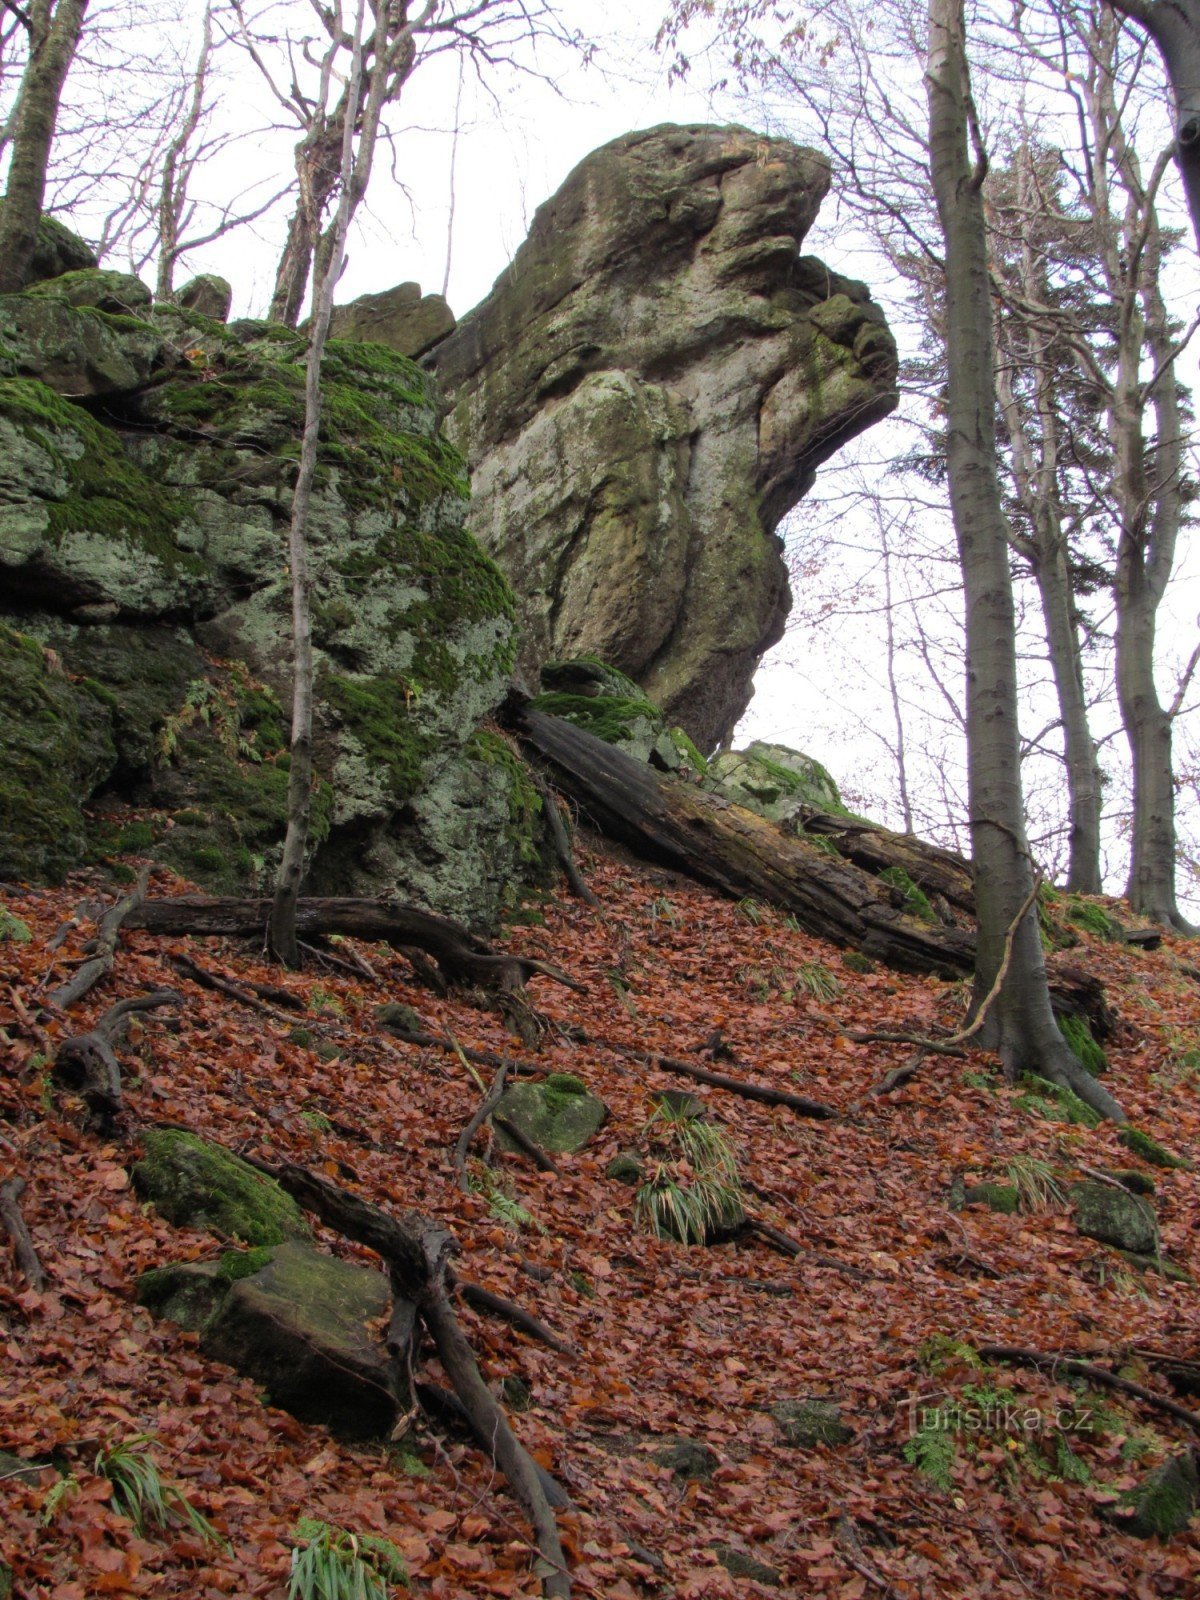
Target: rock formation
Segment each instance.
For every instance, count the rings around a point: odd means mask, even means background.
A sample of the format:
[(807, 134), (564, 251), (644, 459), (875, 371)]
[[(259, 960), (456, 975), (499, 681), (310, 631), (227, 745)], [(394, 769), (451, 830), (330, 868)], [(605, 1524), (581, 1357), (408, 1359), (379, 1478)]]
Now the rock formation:
[(896, 405), (894, 341), (866, 289), (798, 252), (829, 185), (829, 162), (817, 152), (736, 128), (667, 126), (624, 136), (587, 157), (536, 215), (530, 235), (487, 299), (428, 356), (452, 406), (448, 429), (469, 460), (473, 499), (470, 526), (514, 584), (524, 628), (522, 663), (532, 682), (547, 659), (593, 655), (625, 672), (706, 750), (728, 735), (748, 701), (760, 654), (780, 636), (791, 600), (776, 525), (811, 485), (818, 464)]
[[(242, 321), (229, 326), (178, 306), (151, 307), (145, 287), (121, 275), (81, 267), (0, 302), (0, 878), (52, 876), (115, 845), (159, 856), (205, 887), (238, 892), (268, 883), (285, 816), (291, 647), (286, 531), (302, 419), (304, 339), (284, 328)], [(432, 381), (408, 360), (374, 345), (331, 340), (325, 366), (325, 417), (310, 531), (317, 658), (318, 770), (311, 890), (392, 894), (477, 923), (493, 921), (509, 885), (536, 856), (537, 797), (507, 743), (478, 724), (505, 696), (513, 657), (513, 596), (499, 571), (464, 530), (465, 477), (461, 460), (443, 436)], [(118, 838), (102, 816), (110, 797), (134, 803), (142, 818)]]

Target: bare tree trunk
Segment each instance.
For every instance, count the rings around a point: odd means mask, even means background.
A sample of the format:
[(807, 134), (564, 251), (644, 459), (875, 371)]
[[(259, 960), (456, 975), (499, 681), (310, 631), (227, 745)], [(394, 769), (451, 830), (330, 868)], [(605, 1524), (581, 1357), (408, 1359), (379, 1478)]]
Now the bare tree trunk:
[[(1081, 1066), (1057, 1029), (1052, 1011), (1036, 915), (1032, 908), (1033, 868), (1025, 834), (1020, 768), (1014, 610), (1008, 560), (1009, 529), (1003, 514), (997, 468), (992, 323), (986, 230), (981, 190), (986, 167), (970, 95), (962, 0), (929, 0), (929, 38), (926, 83), (929, 106), (931, 174), (945, 246), (948, 389), (948, 467), (952, 512), (962, 565), (966, 611), (968, 768), (972, 849), (977, 908), (976, 1003), (980, 1005), (1002, 970), (1008, 933), (1015, 925), (1008, 968), (980, 1040), (998, 1050), (1010, 1077), (1028, 1070), (1068, 1086), (1104, 1115), (1123, 1121), (1118, 1104)], [(969, 135), (976, 149), (973, 169), (968, 152)]]
[(28, 10), (29, 53), (13, 123), (8, 181), (0, 217), (0, 293), (17, 292), (23, 285), (35, 247), (45, 192), (48, 166), (63, 87), (82, 34), (88, 0), (35, 0)]
[(1200, 0), (1110, 0), (1114, 10), (1144, 27), (1159, 47), (1174, 97), (1176, 134), (1175, 159), (1183, 181), (1190, 219), (1200, 250)]
[(293, 609), (293, 705), (288, 797), (288, 822), (269, 927), (269, 947), (286, 966), (299, 966), (296, 911), (302, 880), (311, 819), (313, 771), (312, 727), (313, 713), (313, 664), (307, 542), (308, 513), (316, 466), (321, 410), (321, 367), (332, 314), (334, 288), (342, 270), (346, 239), (351, 219), (355, 131), (363, 73), (363, 0), (359, 0), (350, 77), (343, 100), (346, 110), (342, 123), (341, 191), (328, 260), (318, 283), (306, 362), (305, 422), (289, 532), (289, 553)]

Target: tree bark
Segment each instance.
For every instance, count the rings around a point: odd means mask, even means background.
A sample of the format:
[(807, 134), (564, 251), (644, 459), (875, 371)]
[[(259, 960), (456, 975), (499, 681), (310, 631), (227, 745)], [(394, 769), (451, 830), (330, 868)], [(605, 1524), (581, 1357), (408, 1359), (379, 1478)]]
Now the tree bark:
[(9, 173), (0, 220), (0, 293), (12, 293), (22, 289), (35, 247), (45, 193), (48, 167), (63, 87), (82, 34), (88, 0), (33, 0), (26, 14), (29, 25), (29, 55), (14, 116)]
[[(926, 81), (929, 111), (931, 175), (945, 247), (948, 414), (947, 460), (952, 513), (962, 566), (966, 615), (968, 779), (977, 925), (975, 1000), (979, 1006), (1000, 972), (1010, 928), (1018, 920), (1004, 982), (979, 1040), (998, 1051), (1010, 1078), (1028, 1070), (1071, 1088), (1104, 1116), (1125, 1120), (1114, 1099), (1081, 1067), (1054, 1022), (1035, 909), (1019, 915), (1032, 894), (1032, 862), (1025, 835), (1021, 781), (1013, 600), (1008, 562), (1009, 529), (1003, 514), (997, 468), (993, 344), (986, 229), (981, 190), (986, 168), (971, 101), (962, 0), (929, 0), (929, 36)], [(967, 152), (970, 134), (977, 145), (974, 167)]]
[(1110, 0), (1114, 10), (1142, 26), (1151, 36), (1160, 50), (1174, 99), (1176, 141), (1174, 155), (1184, 186), (1188, 210), (1197, 244), (1200, 250), (1200, 0)]

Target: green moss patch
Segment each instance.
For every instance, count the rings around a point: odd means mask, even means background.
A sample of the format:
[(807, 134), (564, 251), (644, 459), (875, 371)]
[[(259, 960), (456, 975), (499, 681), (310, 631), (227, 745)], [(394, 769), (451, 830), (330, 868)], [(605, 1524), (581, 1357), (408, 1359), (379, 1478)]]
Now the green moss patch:
[(275, 1182), (229, 1152), (193, 1134), (177, 1130), (148, 1129), (143, 1136), (145, 1155), (133, 1167), (133, 1180), (140, 1196), (153, 1202), (160, 1213), (175, 1225), (205, 1228), (255, 1246), (279, 1245), (283, 1240), (306, 1238), (310, 1232), (297, 1204)]
[(1184, 1158), (1174, 1155), (1150, 1135), (1134, 1127), (1125, 1127), (1118, 1130), (1117, 1138), (1130, 1152), (1151, 1165), (1166, 1169), (1189, 1168), (1192, 1164)]

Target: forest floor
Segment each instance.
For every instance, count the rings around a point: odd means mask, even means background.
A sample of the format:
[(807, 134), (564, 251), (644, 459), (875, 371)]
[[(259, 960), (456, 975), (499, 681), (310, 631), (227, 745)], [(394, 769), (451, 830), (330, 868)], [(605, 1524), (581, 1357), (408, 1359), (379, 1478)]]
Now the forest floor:
[[(536, 1595), (526, 1524), (485, 1456), (421, 1420), (402, 1445), (349, 1446), (266, 1405), (252, 1384), (200, 1354), (196, 1339), (135, 1305), (134, 1280), (150, 1266), (217, 1253), (212, 1236), (171, 1227), (129, 1187), (140, 1125), (173, 1122), (257, 1155), (307, 1164), (386, 1207), (423, 1210), (454, 1234), (460, 1273), (522, 1304), (577, 1349), (567, 1357), (463, 1306), (459, 1315), (490, 1381), (520, 1377), (533, 1400), (513, 1426), (573, 1499), (560, 1522), (578, 1596), (1012, 1596), (1200, 1596), (1200, 1526), (1163, 1543), (1118, 1532), (1101, 1515), (1161, 1460), (1199, 1442), (1184, 1424), (1129, 1394), (1024, 1365), (978, 1365), (969, 1350), (991, 1342), (1084, 1358), (1175, 1400), (1155, 1358), (1200, 1359), (1200, 1294), (1081, 1236), (1055, 1194), (1038, 1210), (1031, 1174), (1140, 1167), (1153, 1179), (1164, 1256), (1199, 1274), (1200, 1173), (1147, 1167), (1118, 1142), (1115, 1128), (1057, 1120), (1054, 1102), (1005, 1083), (988, 1055), (927, 1056), (910, 1082), (886, 1096), (870, 1092), (912, 1047), (851, 1041), (845, 1030), (953, 1027), (964, 1007), (964, 986), (851, 967), (841, 954), (752, 903), (733, 905), (679, 878), (598, 850), (581, 863), (601, 906), (552, 898), (542, 924), (511, 928), (503, 945), (556, 963), (586, 987), (582, 995), (535, 977), (529, 994), (550, 1027), (539, 1051), (524, 1050), (495, 1013), (464, 995), (437, 998), (390, 948), (355, 946), (376, 976), (315, 969), (282, 977), (245, 944), (123, 932), (111, 975), (69, 1014), (37, 1011), (44, 986), (77, 963), (86, 925), (51, 954), (47, 942), (95, 881), (0, 896), (33, 938), (0, 944), (0, 1167), (28, 1181), (21, 1205), (49, 1281), (42, 1294), (25, 1288), (13, 1258), (0, 1253), (0, 1449), (72, 1467), (78, 1492), (54, 1494), (55, 1474), (0, 1477), (0, 1548), (23, 1600), (88, 1600), (99, 1595), (283, 1597), (300, 1518), (388, 1536), (404, 1556), (415, 1596)], [(1103, 978), (1120, 1020), (1106, 1080), (1134, 1123), (1180, 1155), (1200, 1155), (1200, 952), (1179, 940), (1147, 953), (1083, 934), (1068, 959)], [(693, 1089), (734, 1142), (750, 1209), (802, 1247), (792, 1260), (758, 1237), (687, 1248), (637, 1226), (634, 1191), (605, 1175), (614, 1154), (642, 1143), (655, 1091)], [(495, 1152), (475, 1194), (459, 1188), (451, 1152), (482, 1094), (460, 1054), (389, 1039), (374, 1018), (385, 1001), (415, 1006), (431, 1032), (582, 1080), (611, 1110), (602, 1132), (556, 1174)], [(124, 995), (177, 986), (185, 1007), (137, 1020), (120, 1052), (131, 1118), (121, 1138), (81, 1133), (78, 1102), (51, 1089), (46, 1055)], [(98, 1447), (150, 1433), (157, 1462), (229, 1542), (208, 1547), (188, 1530), (138, 1536), (92, 1468)], [(665, 1055), (829, 1102), (839, 1117), (817, 1122), (667, 1073), (638, 1059)], [(303, 1032), (183, 979), (167, 957), (180, 951), (226, 978), (280, 983), (304, 1002)], [(832, 1399), (854, 1432), (848, 1444), (791, 1447), (768, 1410), (781, 1399)], [(948, 1205), (954, 1178), (1022, 1182), (1033, 1208), (1010, 1215)], [(681, 1436), (716, 1453), (711, 1477), (679, 1479), (653, 1453)], [(953, 1424), (912, 1437), (931, 1393), (957, 1403)], [(730, 1548), (776, 1570), (778, 1587), (725, 1570)], [(733, 1054), (717, 1062), (702, 1052), (717, 1028)], [(152, 894), (186, 893), (187, 885), (159, 871)], [(319, 1229), (333, 1253), (375, 1259)]]

